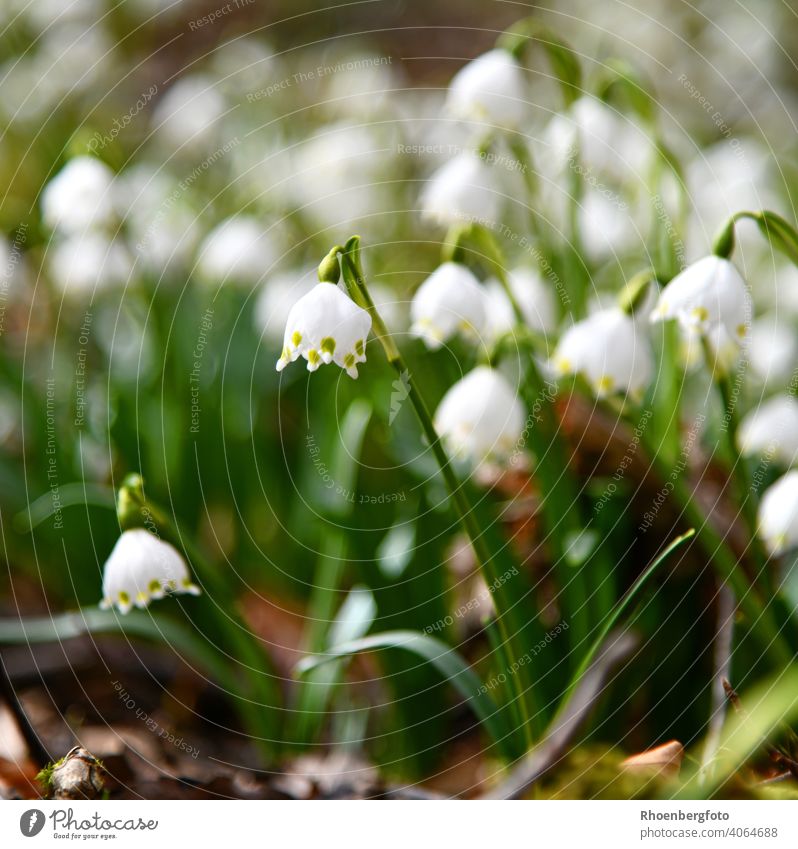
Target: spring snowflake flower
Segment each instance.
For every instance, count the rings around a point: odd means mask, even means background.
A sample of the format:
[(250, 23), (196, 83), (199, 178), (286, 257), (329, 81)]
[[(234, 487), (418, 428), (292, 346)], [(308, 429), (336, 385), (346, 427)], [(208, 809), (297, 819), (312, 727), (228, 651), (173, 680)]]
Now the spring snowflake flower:
[(191, 582), (186, 562), (174, 547), (143, 528), (123, 531), (107, 560), (104, 568), (102, 609), (107, 609), (116, 606), (123, 615), (133, 607), (146, 608), (152, 599), (161, 599), (168, 593), (199, 595), (201, 590)]
[(703, 336), (709, 336), (715, 328), (722, 327), (729, 339), (740, 345), (745, 338), (751, 313), (751, 302), (744, 280), (731, 261), (712, 254), (690, 265), (668, 283), (662, 291), (651, 317), (652, 322), (675, 318), (684, 329), (697, 331)]
[(358, 306), (335, 284), (323, 282), (315, 285), (312, 290), (298, 300), (290, 310), (286, 324), (282, 354), (276, 365), (277, 370), (281, 371), (290, 363), (302, 356), (306, 359), (308, 371), (316, 371), (320, 365), (333, 362), (345, 369), (352, 379), (358, 376), (357, 363), (366, 361), (365, 349), (366, 341), (372, 322), (368, 312)]
[(479, 366), (451, 387), (440, 402), (434, 417), (435, 428), (453, 456), (459, 459), (468, 461), (477, 467), (487, 462), (507, 460), (522, 438), (525, 422), (524, 409), (506, 378), (499, 372), (487, 366)]
[(110, 168), (98, 159), (90, 156), (80, 156), (71, 160), (47, 185), (42, 194), (42, 213), (45, 224), (52, 229), (68, 234), (78, 233), (88, 228), (104, 227), (109, 224), (113, 216), (112, 186), (114, 175)]
[(570, 327), (561, 338), (552, 358), (552, 367), (558, 375), (577, 374), (584, 377), (600, 398), (618, 392), (640, 397), (645, 389), (651, 377), (653, 368), (652, 356), (647, 342), (633, 318), (616, 306), (597, 312)]
[(486, 321), (486, 294), (473, 274), (463, 265), (452, 262), (445, 262), (428, 277), (415, 294), (411, 303), (411, 334), (423, 340), (429, 349), (437, 350), (449, 339), (459, 332), (472, 336), (478, 336), (483, 331)]
[(500, 195), (491, 167), (475, 152), (465, 152), (455, 156), (433, 174), (421, 195), (423, 217), (445, 226), (458, 223), (480, 223), (490, 226), (496, 222), (498, 214)]
[(793, 465), (798, 456), (798, 399), (790, 395), (782, 394), (769, 399), (747, 415), (741, 422), (738, 435), (740, 451), (745, 455), (765, 455), (773, 458), (787, 466)]
[(211, 231), (200, 247), (198, 263), (199, 272), (205, 279), (218, 282), (225, 281), (248, 283), (257, 282), (276, 258), (273, 243), (257, 219), (244, 215), (237, 215), (224, 220)]
[(768, 488), (763, 495), (758, 512), (758, 531), (771, 554), (777, 556), (798, 545), (798, 470), (793, 470), (786, 473)]
[(477, 121), (501, 128), (514, 129), (523, 121), (525, 101), (523, 72), (521, 66), (507, 50), (493, 49), (468, 63), (452, 79), (448, 93), (447, 106), (453, 114), (464, 119)]
[[(519, 268), (509, 271), (508, 278), (510, 289), (519, 307), (526, 325), (534, 331), (545, 334), (554, 329), (556, 311), (552, 290), (534, 270), (526, 268)], [(516, 323), (514, 310), (506, 293), (498, 281), (491, 280), (486, 284), (487, 302), (487, 327), (489, 337), (494, 341), (504, 334), (510, 332)]]
[(50, 277), (59, 289), (71, 296), (78, 296), (123, 285), (129, 280), (133, 271), (133, 261), (126, 247), (120, 239), (110, 239), (102, 233), (88, 232), (71, 236), (56, 244), (46, 255)]

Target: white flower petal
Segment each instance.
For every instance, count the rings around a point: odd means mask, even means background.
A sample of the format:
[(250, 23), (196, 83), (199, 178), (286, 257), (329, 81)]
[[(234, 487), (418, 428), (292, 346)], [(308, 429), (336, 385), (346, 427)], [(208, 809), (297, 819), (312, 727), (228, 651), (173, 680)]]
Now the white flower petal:
[(358, 375), (356, 364), (366, 361), (365, 347), (368, 334), (371, 328), (371, 318), (367, 312), (355, 304), (338, 286), (328, 283), (317, 283), (313, 289), (296, 302), (289, 313), (285, 329), (283, 350), (275, 368), (280, 371), (300, 356), (306, 358), (308, 371), (314, 372), (323, 363), (335, 362), (355, 379)]
[(758, 531), (771, 554), (778, 555), (798, 545), (798, 471), (792, 470), (780, 478), (764, 492), (758, 511)]
[(143, 608), (148, 606), (151, 600), (163, 598), (166, 592), (199, 594), (199, 588), (191, 582), (187, 566), (183, 558), (173, 546), (163, 541), (144, 528), (123, 531), (107, 560), (104, 569), (102, 607), (106, 609), (115, 606), (123, 613), (127, 613), (133, 606)]
[(524, 409), (515, 392), (502, 374), (486, 366), (478, 366), (449, 389), (438, 406), (434, 419), (436, 429), (454, 457), (468, 461), (476, 467), (491, 460), (504, 460), (511, 456), (522, 437), (525, 423)]
[(772, 457), (788, 466), (793, 464), (798, 458), (798, 399), (790, 395), (782, 394), (769, 399), (744, 417), (740, 425), (738, 436), (740, 451), (745, 455), (763, 455)]
[(647, 341), (633, 319), (619, 308), (613, 307), (596, 313), (570, 327), (561, 338), (552, 358), (553, 367), (560, 374), (578, 374), (584, 377), (599, 397), (619, 392), (640, 396), (650, 381), (653, 369), (652, 355)]
[(448, 93), (447, 106), (453, 114), (461, 118), (483, 122), (491, 126), (512, 129), (517, 127), (523, 120), (526, 112), (523, 73), (522, 68), (507, 50), (494, 49), (476, 58), (461, 69), (452, 80)]
[(482, 333), (486, 322), (486, 298), (485, 291), (471, 272), (464, 266), (457, 263), (447, 262), (438, 267), (424, 282), (415, 294), (411, 304), (411, 334), (424, 340), (428, 348), (435, 350), (459, 332), (472, 337)]

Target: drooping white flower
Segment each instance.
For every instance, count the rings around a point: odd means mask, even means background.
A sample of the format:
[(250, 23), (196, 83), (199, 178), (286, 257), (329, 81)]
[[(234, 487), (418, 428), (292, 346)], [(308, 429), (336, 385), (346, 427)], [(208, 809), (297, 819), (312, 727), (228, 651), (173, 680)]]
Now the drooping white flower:
[(564, 333), (552, 357), (552, 366), (558, 375), (575, 374), (583, 376), (600, 398), (616, 392), (628, 393), (635, 397), (642, 395), (652, 375), (653, 365), (652, 355), (647, 341), (632, 317), (616, 306), (600, 311), (573, 325)]
[(357, 364), (366, 360), (365, 349), (366, 339), (371, 327), (371, 318), (365, 310), (358, 306), (336, 285), (324, 282), (316, 284), (312, 290), (297, 301), (289, 313), (286, 324), (282, 354), (276, 365), (277, 370), (281, 371), (290, 363), (302, 356), (306, 359), (308, 371), (316, 371), (320, 365), (333, 362), (345, 369), (352, 379), (358, 376)]
[(456, 74), (450, 84), (447, 101), (447, 105), (453, 114), (461, 118), (482, 122), (495, 127), (510, 129), (516, 128), (523, 120), (525, 112), (525, 98), (523, 72), (521, 66), (507, 50), (493, 49), (471, 61)]
[(798, 470), (791, 470), (781, 477), (764, 492), (758, 511), (758, 532), (771, 554), (780, 555), (785, 551), (798, 545)]
[(110, 239), (102, 233), (88, 232), (81, 235), (74, 235), (55, 245), (47, 254), (49, 273), (53, 281), (59, 288), (70, 296), (76, 296), (121, 285), (127, 282), (132, 272), (133, 267), (130, 255), (123, 242), (118, 239)]
[(253, 317), (256, 328), (271, 341), (282, 342), (287, 320), (292, 308), (300, 298), (310, 292), (318, 282), (316, 266), (280, 272), (266, 277), (262, 284), (254, 306)]
[(424, 282), (415, 294), (411, 303), (411, 334), (423, 340), (429, 349), (436, 350), (458, 332), (477, 337), (484, 329), (486, 320), (485, 292), (473, 274), (464, 266), (458, 263), (446, 262), (439, 266)]
[(479, 366), (470, 372), (447, 391), (437, 408), (434, 418), (435, 428), (453, 456), (478, 466), (485, 462), (505, 460), (510, 457), (522, 436), (525, 423), (524, 409), (511, 386), (502, 374), (487, 366)]
[(245, 215), (235, 215), (223, 221), (212, 230), (202, 243), (199, 250), (198, 269), (202, 277), (207, 280), (220, 283), (224, 281), (250, 284), (258, 281), (269, 268), (275, 258), (275, 251), (272, 241), (260, 223), (256, 218)]
[(783, 394), (769, 399), (745, 416), (740, 425), (738, 435), (740, 451), (745, 455), (767, 455), (788, 466), (793, 465), (798, 457), (798, 399), (791, 395)]
[(718, 256), (711, 255), (691, 264), (670, 281), (661, 292), (657, 305), (651, 315), (652, 322), (674, 318), (686, 329), (695, 329), (702, 335), (708, 335), (715, 327), (722, 326), (730, 338), (740, 344), (746, 335), (751, 313), (751, 300), (744, 281), (734, 265), (728, 260)]
[(146, 608), (152, 599), (161, 599), (168, 593), (199, 595), (200, 590), (190, 579), (188, 568), (183, 558), (174, 547), (143, 528), (124, 531), (114, 547), (104, 566), (103, 597), (100, 605), (104, 610), (116, 606), (123, 615), (133, 607)]
[(113, 213), (112, 186), (114, 175), (110, 168), (97, 158), (89, 156), (79, 156), (69, 161), (64, 167), (46, 186), (42, 195), (42, 211), (44, 222), (48, 227), (72, 235), (88, 228), (104, 227), (111, 221)]
[[(532, 330), (545, 334), (553, 329), (555, 321), (555, 307), (552, 287), (546, 285), (538, 273), (528, 268), (515, 268), (508, 273), (509, 286), (526, 324)], [(511, 331), (516, 322), (514, 310), (506, 293), (498, 281), (492, 280), (486, 284), (487, 302), (487, 333), (494, 341), (502, 335)]]
[(495, 176), (488, 164), (476, 152), (464, 152), (454, 157), (433, 174), (422, 192), (421, 203), (424, 217), (445, 226), (458, 223), (480, 223), (490, 226), (496, 222), (499, 208), (500, 193)]
[(788, 383), (798, 363), (798, 337), (792, 323), (787, 321), (779, 313), (775, 312), (756, 319), (752, 324), (748, 334), (746, 348), (747, 359), (754, 373), (766, 384), (776, 386)]
[(152, 122), (159, 139), (178, 150), (191, 150), (205, 146), (216, 137), (216, 129), (227, 105), (214, 78), (197, 74), (184, 77), (174, 82), (158, 101), (152, 116)]

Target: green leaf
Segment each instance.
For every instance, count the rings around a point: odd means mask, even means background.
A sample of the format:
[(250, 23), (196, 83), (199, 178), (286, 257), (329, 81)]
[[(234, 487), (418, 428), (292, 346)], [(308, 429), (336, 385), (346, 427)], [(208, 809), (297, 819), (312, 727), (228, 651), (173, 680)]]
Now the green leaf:
[(607, 636), (620, 617), (657, 570), (668, 558), (673, 551), (695, 535), (695, 530), (691, 529), (672, 541), (662, 552), (642, 573), (605, 619), (596, 637), (580, 663), (571, 681), (563, 694), (560, 710), (567, 704), (568, 698), (574, 691), (596, 655)]
[(504, 752), (508, 752), (514, 730), (504, 722), (505, 715), (498, 708), (480, 679), (460, 655), (441, 641), (416, 631), (391, 631), (362, 638), (338, 645), (323, 654), (306, 656), (296, 666), (297, 673), (302, 675), (332, 661), (363, 652), (381, 649), (404, 649), (432, 664), (466, 701), (495, 744)]
[(144, 611), (135, 610), (123, 615), (113, 610), (102, 610), (98, 608), (84, 608), (76, 612), (59, 614), (47, 617), (5, 618), (0, 619), (0, 645), (24, 645), (52, 643), (75, 638), (87, 634), (117, 634), (121, 636), (143, 638), (171, 646), (179, 654), (200, 666), (219, 683), (231, 680), (230, 668), (221, 655), (217, 655), (189, 631), (180, 625), (163, 617), (155, 617)]

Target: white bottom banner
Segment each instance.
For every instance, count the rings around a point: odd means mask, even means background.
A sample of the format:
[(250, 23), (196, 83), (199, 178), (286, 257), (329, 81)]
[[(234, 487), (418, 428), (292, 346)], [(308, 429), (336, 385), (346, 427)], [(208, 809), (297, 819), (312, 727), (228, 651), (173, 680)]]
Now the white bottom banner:
[(179, 840), (192, 847), (230, 847), (264, 845), (358, 849), (405, 849), (409, 846), (459, 845), (464, 847), (501, 845), (539, 847), (549, 841), (555, 846), (623, 849), (630, 846), (685, 847), (795, 847), (798, 843), (797, 805), (793, 802), (720, 801), (714, 802), (560, 801), (475, 802), (461, 801), (293, 801), (159, 801), (51, 802), (11, 801), (0, 804), (0, 845), (4, 848), (92, 841), (115, 845), (174, 849)]

